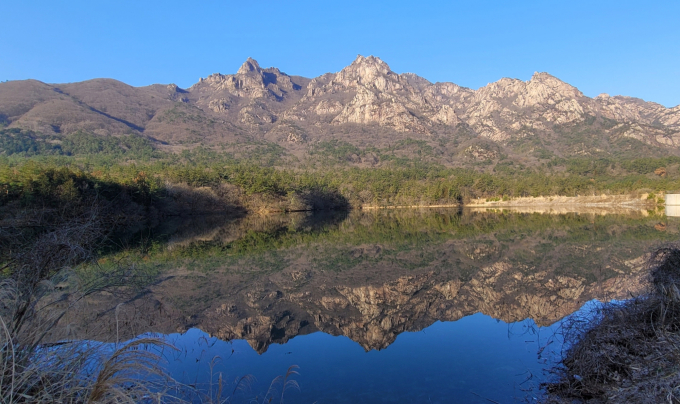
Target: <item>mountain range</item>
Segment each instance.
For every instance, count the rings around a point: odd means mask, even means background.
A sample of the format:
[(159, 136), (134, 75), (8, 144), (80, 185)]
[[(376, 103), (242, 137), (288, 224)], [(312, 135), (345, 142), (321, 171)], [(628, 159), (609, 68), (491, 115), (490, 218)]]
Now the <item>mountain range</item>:
[(385, 62), (374, 56), (358, 56), (350, 65), (336, 73), (328, 73), (312, 79), (289, 75), (276, 68), (263, 68), (251, 57), (233, 74), (212, 74), (184, 90), (175, 84), (134, 87), (112, 79), (98, 79), (66, 84), (48, 84), (35, 80), (0, 82), (0, 126), (23, 129), (57, 137), (79, 131), (102, 136), (137, 134), (153, 140), (161, 147), (198, 145), (231, 147), (254, 142), (276, 143), (292, 154), (303, 154), (318, 142), (343, 141), (358, 147), (387, 147), (411, 139), (434, 147), (445, 162), (453, 162), (462, 156), (475, 160), (489, 160), (508, 153), (535, 159), (581, 155), (604, 155), (648, 150), (652, 153), (676, 154), (680, 141), (680, 105), (673, 108), (635, 98), (602, 94), (594, 98), (587, 97), (575, 87), (547, 73), (535, 73), (529, 81), (505, 78), (475, 90), (446, 82), (433, 83), (412, 73), (396, 74)]

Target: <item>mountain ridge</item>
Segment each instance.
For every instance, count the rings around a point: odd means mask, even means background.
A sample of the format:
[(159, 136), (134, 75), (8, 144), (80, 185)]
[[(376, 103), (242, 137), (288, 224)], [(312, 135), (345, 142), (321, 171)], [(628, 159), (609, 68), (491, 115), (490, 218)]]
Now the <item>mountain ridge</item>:
[[(210, 146), (257, 141), (274, 142), (293, 152), (323, 141), (338, 140), (365, 147), (383, 147), (407, 138), (441, 144), (451, 141), (485, 149), (487, 158), (491, 149), (528, 142), (557, 156), (606, 151), (620, 139), (630, 139), (674, 154), (680, 145), (680, 105), (672, 108), (632, 97), (601, 94), (593, 98), (587, 97), (577, 88), (545, 72), (537, 72), (527, 81), (506, 77), (475, 90), (447, 82), (431, 82), (413, 73), (397, 74), (379, 57), (358, 55), (352, 63), (339, 71), (312, 78), (289, 75), (274, 67), (262, 68), (254, 58), (248, 58), (234, 74), (213, 73), (185, 90), (173, 84), (133, 87), (113, 79), (94, 79), (76, 83), (48, 84), (33, 80), (0, 83), (0, 125), (53, 135), (61, 135), (82, 131), (102, 136), (136, 133), (169, 144), (201, 144)], [(580, 150), (575, 149), (564, 136), (565, 128), (585, 139)], [(442, 152), (460, 157), (461, 153), (450, 148)]]

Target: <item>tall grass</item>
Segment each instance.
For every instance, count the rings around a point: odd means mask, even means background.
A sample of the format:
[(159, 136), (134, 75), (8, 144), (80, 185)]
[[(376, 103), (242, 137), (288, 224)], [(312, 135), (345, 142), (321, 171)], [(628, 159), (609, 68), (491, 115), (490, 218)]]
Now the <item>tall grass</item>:
[(81, 205), (78, 210), (67, 204), (49, 210), (49, 217), (45, 216), (43, 210), (29, 211), (30, 221), (5, 220), (0, 225), (0, 266), (2, 270), (0, 281), (0, 397), (3, 403), (119, 403), (152, 402), (160, 400), (168, 380), (161, 368), (159, 358), (155, 350), (168, 347), (164, 342), (154, 339), (141, 339), (117, 345), (113, 351), (105, 344), (77, 339), (72, 329), (61, 321), (67, 313), (72, 314), (82, 309), (86, 296), (109, 287), (124, 285), (129, 279), (129, 274), (123, 270), (106, 274), (73, 287), (69, 286), (72, 267), (86, 261), (95, 261), (94, 252), (109, 230), (103, 223), (100, 216), (101, 210), (94, 199), (92, 204)]
[(0, 282), (0, 395), (3, 403), (118, 403), (159, 402), (170, 381), (162, 369), (160, 358), (155, 349), (169, 347), (163, 341), (150, 338), (138, 339), (128, 343), (120, 344), (111, 352), (107, 345), (96, 342), (65, 338), (55, 339), (56, 335), (69, 334), (68, 328), (64, 331), (57, 330), (59, 321), (68, 310), (74, 310), (82, 297), (61, 293), (52, 280), (43, 280), (30, 296), (26, 296), (15, 280), (7, 279)]

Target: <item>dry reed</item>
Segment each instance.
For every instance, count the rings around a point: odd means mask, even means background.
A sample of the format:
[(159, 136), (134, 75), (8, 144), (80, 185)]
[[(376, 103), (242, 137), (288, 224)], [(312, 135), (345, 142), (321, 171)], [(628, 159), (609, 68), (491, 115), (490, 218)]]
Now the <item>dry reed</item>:
[(0, 282), (0, 397), (3, 403), (111, 403), (156, 402), (163, 393), (166, 378), (161, 369), (159, 359), (154, 350), (165, 348), (165, 344), (159, 340), (143, 339), (120, 345), (112, 353), (105, 344), (72, 338), (68, 325), (64, 327), (60, 323), (65, 314), (76, 310), (86, 296), (108, 287), (124, 284), (127, 279), (124, 273), (110, 274), (88, 282), (69, 292), (62, 289), (72, 275), (69, 268), (82, 262), (94, 260), (93, 252), (109, 231), (100, 219), (101, 210), (96, 201), (79, 211), (50, 212), (35, 211), (28, 215), (32, 219), (0, 228), (0, 260), (3, 272)]

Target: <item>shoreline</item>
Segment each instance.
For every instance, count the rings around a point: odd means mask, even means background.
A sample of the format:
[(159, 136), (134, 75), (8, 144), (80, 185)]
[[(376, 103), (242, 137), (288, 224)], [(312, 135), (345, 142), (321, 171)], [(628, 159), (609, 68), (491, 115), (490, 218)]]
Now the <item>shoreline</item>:
[(556, 196), (524, 197), (515, 198), (504, 201), (502, 200), (489, 201), (488, 198), (480, 198), (471, 200), (463, 206), (468, 207), (508, 207), (561, 206), (606, 207), (619, 207), (634, 208), (657, 207), (657, 198), (648, 199), (649, 194), (642, 194), (638, 196), (632, 195), (599, 195), (570, 197), (566, 196)]
[(363, 205), (358, 208), (360, 210), (369, 210), (392, 209), (408, 209), (431, 208), (460, 208), (466, 206), (463, 204), (441, 204), (437, 205), (386, 205), (382, 206), (378, 205)]
[(656, 198), (648, 199), (648, 194), (641, 194), (640, 196), (630, 195), (607, 195), (570, 197), (566, 196), (558, 196), (522, 197), (505, 200), (489, 200), (489, 198), (479, 198), (470, 200), (466, 203), (426, 205), (415, 204), (407, 205), (361, 205), (358, 209), (365, 210), (398, 209), (441, 208), (470, 208), (474, 210), (501, 208), (522, 208), (555, 211), (571, 211), (576, 208), (615, 210), (640, 210), (655, 209), (658, 205)]

